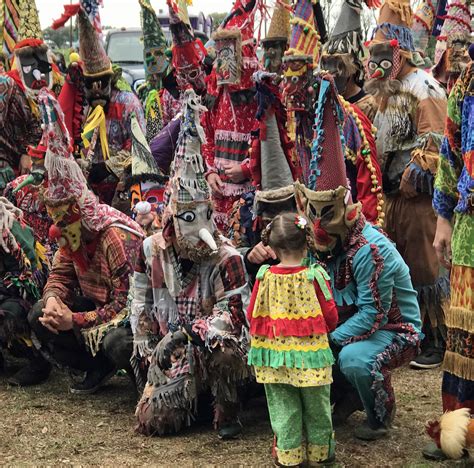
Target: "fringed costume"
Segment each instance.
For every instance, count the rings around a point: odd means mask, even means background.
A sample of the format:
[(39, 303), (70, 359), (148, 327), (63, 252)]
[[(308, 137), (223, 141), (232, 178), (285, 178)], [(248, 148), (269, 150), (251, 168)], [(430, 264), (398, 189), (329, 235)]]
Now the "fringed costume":
[(471, 343), (474, 338), (474, 233), (474, 158), (473, 125), (474, 119), (473, 68), (472, 62), (453, 88), (448, 101), (448, 113), (441, 151), (440, 164), (436, 178), (433, 205), (438, 215), (452, 222), (454, 227), (452, 237), (451, 298), (450, 307), (446, 310), (447, 347), (443, 365), (444, 371), (442, 391), (443, 395), (443, 411), (452, 411), (458, 408), (466, 407), (474, 414), (474, 357)]
[[(272, 427), (276, 440), (276, 453), (279, 465), (294, 466), (307, 460), (311, 463), (321, 462), (333, 457), (335, 445), (332, 427), (330, 407), (330, 385), (332, 381), (332, 365), (334, 360), (329, 344), (327, 332), (335, 329), (337, 322), (337, 310), (330, 291), (327, 273), (320, 266), (304, 267), (264, 266), (259, 271), (248, 310), (248, 319), (250, 324), (251, 344), (248, 362), (254, 366), (257, 382), (264, 383)], [(307, 446), (302, 442), (305, 436)]]

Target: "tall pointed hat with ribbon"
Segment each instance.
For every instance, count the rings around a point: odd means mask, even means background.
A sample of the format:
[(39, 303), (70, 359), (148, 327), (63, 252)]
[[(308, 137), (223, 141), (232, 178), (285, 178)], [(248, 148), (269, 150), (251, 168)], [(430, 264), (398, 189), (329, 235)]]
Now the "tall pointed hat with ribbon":
[(254, 72), (258, 70), (259, 66), (256, 54), (257, 46), (254, 36), (255, 28), (255, 16), (262, 0), (235, 0), (230, 12), (213, 35), (216, 52), (216, 61), (215, 71), (217, 79), (217, 85), (228, 85), (230, 91), (235, 91), (249, 89), (253, 87), (252, 77)]
[(424, 59), (428, 45), (429, 39), (433, 29), (436, 20), (436, 16), (439, 0), (421, 0), (413, 16), (412, 30), (414, 39), (415, 57), (416, 62), (422, 65), (425, 61)]
[(265, 43), (275, 41), (288, 42), (289, 40), (291, 30), (290, 27), (290, 9), (289, 0), (277, 0), (273, 12), (269, 28), (265, 38), (260, 42)]
[(169, 63), (166, 53), (167, 47), (167, 42), (160, 23), (152, 6), (150, 0), (138, 0), (141, 7), (141, 23), (143, 32), (144, 54), (145, 71), (148, 78), (153, 75), (161, 76), (165, 74)]

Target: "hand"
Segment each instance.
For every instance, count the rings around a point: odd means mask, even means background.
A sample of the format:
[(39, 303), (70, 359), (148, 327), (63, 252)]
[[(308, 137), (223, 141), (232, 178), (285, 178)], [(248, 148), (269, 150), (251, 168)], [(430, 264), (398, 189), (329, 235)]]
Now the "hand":
[(212, 173), (207, 176), (207, 181), (214, 195), (223, 196), (222, 187), (223, 189), (223, 183), (218, 174), (214, 173)]
[(232, 164), (224, 164), (223, 167), (226, 176), (234, 183), (239, 183), (245, 180), (245, 175), (244, 177), (243, 171), (240, 165)]
[(46, 306), (43, 310), (43, 316), (39, 320), (47, 329), (53, 333), (58, 334), (59, 331), (66, 331), (72, 329), (73, 325), (72, 312), (59, 298), (51, 297), (47, 300)]
[(259, 265), (270, 259), (276, 260), (277, 258), (276, 253), (268, 246), (266, 246), (261, 242), (255, 246), (247, 255), (247, 259), (250, 263)]
[(32, 166), (32, 157), (26, 154), (23, 154), (20, 159), (19, 169), (20, 171), (20, 175), (28, 174), (31, 170)]
[(452, 252), (451, 248), (452, 228), (451, 222), (444, 218), (438, 215), (437, 222), (437, 227), (435, 237), (433, 244), (439, 261), (445, 268), (450, 269), (451, 267)]

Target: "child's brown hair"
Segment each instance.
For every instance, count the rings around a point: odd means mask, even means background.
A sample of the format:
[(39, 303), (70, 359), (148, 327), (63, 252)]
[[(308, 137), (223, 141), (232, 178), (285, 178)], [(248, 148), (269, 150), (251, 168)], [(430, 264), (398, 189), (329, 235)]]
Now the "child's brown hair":
[(285, 212), (275, 217), (267, 226), (263, 231), (261, 237), (263, 244), (269, 246), (276, 251), (302, 251), (308, 248), (308, 222), (306, 218), (295, 213)]

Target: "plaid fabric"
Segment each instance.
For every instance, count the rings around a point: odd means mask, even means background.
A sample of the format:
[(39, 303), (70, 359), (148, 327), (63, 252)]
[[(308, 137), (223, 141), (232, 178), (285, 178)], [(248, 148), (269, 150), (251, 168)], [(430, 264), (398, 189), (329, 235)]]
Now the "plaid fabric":
[(91, 299), (96, 305), (96, 310), (83, 313), (74, 313), (73, 318), (76, 326), (80, 328), (87, 328), (109, 322), (126, 307), (129, 288), (129, 278), (138, 253), (140, 238), (126, 230), (115, 227), (109, 227), (101, 234), (97, 248), (91, 260), (87, 272), (81, 274), (70, 258), (60, 249), (56, 254), (51, 272), (44, 290), (43, 297), (44, 301), (53, 296), (61, 298), (67, 305), (71, 307), (75, 291), (79, 288), (82, 295)]

